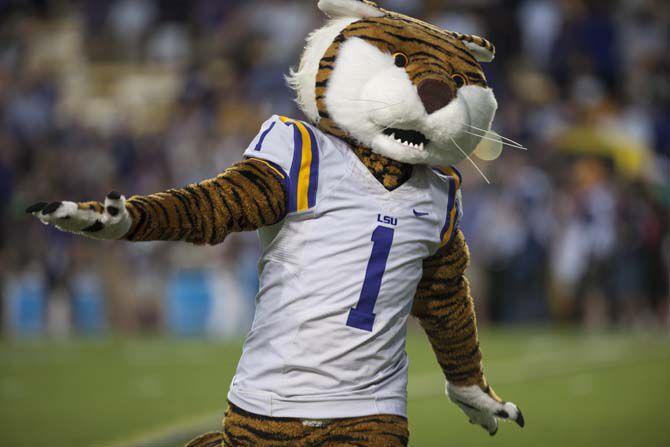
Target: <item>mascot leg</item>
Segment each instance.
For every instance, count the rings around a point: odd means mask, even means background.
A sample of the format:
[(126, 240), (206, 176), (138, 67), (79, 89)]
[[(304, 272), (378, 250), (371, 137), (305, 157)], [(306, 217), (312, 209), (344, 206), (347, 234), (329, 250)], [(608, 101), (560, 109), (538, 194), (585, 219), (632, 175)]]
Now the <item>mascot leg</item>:
[(357, 447), (407, 447), (409, 437), (408, 422), (406, 418), (390, 415), (378, 415), (374, 416), (335, 420), (324, 428), (326, 429), (320, 433), (315, 433), (314, 442), (305, 443), (305, 447), (314, 445)]
[[(308, 447), (315, 446), (330, 447), (404, 447), (408, 445), (409, 432), (407, 419), (399, 416), (383, 415), (353, 418), (326, 420), (305, 420), (289, 418), (276, 418), (261, 416), (250, 413), (231, 405), (226, 414), (222, 436), (223, 446), (228, 447)], [(219, 446), (214, 435), (208, 445), (206, 440), (186, 447), (202, 447)]]

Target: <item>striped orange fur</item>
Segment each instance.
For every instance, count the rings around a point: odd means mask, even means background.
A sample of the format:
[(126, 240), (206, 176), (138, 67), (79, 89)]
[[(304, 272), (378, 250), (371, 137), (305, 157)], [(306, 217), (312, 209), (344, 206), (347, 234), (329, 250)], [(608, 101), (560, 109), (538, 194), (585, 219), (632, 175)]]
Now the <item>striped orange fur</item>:
[(133, 219), (133, 224), (125, 238), (130, 241), (185, 241), (197, 244), (215, 245), (223, 242), (227, 235), (234, 232), (250, 231), (277, 223), (286, 216), (286, 194), (282, 185), (282, 174), (273, 167), (261, 160), (249, 159), (233, 166), (217, 177), (200, 183), (147, 196), (137, 196), (129, 199), (126, 206)]
[[(399, 416), (384, 415), (317, 421), (307, 421), (291, 418), (276, 418), (261, 416), (250, 413), (231, 405), (226, 414), (224, 421), (223, 445), (238, 447), (310, 447), (314, 446), (363, 447), (404, 447), (408, 446), (409, 432), (407, 419)], [(208, 447), (210, 446), (196, 444), (189, 447)]]
[(104, 211), (104, 207), (102, 203), (93, 201), (94, 202), (86, 202), (80, 203), (78, 204), (78, 208), (82, 210), (89, 210), (101, 213)]
[(357, 146), (354, 150), (357, 156), (380, 183), (382, 183), (387, 190), (391, 191), (396, 189), (410, 179), (414, 168), (410, 165), (398, 162), (374, 153), (368, 148)]
[(466, 386), (478, 384), (484, 386), (484, 381), (474, 305), (470, 292), (469, 284), (464, 274), (469, 262), (469, 251), (463, 234), (459, 229), (450, 244), (443, 248), (434, 256), (424, 261), (424, 273), (417, 289), (412, 314), (418, 318), (427, 335), (447, 380), (454, 384)]

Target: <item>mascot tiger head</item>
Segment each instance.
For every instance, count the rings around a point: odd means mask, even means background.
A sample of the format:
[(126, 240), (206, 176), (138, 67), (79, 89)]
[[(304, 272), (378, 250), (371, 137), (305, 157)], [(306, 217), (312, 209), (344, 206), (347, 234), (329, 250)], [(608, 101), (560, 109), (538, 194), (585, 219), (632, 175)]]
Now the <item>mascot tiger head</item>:
[(293, 70), (287, 80), (297, 93), (297, 103), (306, 116), (322, 130), (396, 161), (409, 164), (450, 165), (460, 162), (474, 151), (481, 139), (480, 135), (490, 129), (497, 107), (495, 96), (488, 85), (480, 63), (493, 61), (495, 51), (493, 45), (483, 38), (449, 31), (401, 14), (388, 11), (367, 0), (319, 0), (318, 7), (332, 19), (328, 24), (310, 35), (297, 70)]

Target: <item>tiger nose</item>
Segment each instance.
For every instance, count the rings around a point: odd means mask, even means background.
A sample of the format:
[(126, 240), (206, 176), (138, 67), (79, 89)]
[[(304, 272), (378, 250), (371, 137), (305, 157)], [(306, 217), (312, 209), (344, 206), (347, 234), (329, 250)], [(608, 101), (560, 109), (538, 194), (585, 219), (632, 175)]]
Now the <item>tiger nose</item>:
[(454, 95), (450, 86), (446, 83), (440, 81), (438, 80), (430, 79), (421, 82), (418, 87), (418, 93), (421, 100), (427, 113), (431, 114), (445, 107), (454, 99)]

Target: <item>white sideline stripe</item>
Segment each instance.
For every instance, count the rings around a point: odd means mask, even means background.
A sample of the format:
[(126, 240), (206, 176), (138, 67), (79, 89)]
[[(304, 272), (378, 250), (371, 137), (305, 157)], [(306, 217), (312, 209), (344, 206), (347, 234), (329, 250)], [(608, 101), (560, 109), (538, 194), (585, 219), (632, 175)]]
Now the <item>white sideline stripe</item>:
[(102, 445), (105, 447), (132, 447), (163, 446), (171, 439), (180, 439), (187, 436), (191, 433), (199, 434), (210, 431), (214, 431), (220, 427), (224, 412), (223, 409), (201, 414), (197, 416), (183, 419), (127, 439), (105, 444)]
[[(510, 385), (553, 378), (577, 375), (609, 368), (622, 367), (644, 363), (653, 363), (670, 360), (670, 356), (663, 356), (655, 358), (638, 358), (625, 349), (629, 341), (609, 343), (605, 337), (587, 341), (587, 345), (547, 353), (547, 359), (553, 360), (556, 365), (565, 365), (566, 358), (577, 363), (569, 367), (548, 368), (543, 365), (539, 373), (532, 373), (532, 365), (543, 364), (541, 355), (522, 355), (516, 359), (506, 359), (492, 362), (488, 365), (495, 365), (490, 369), (502, 369), (511, 367), (516, 371), (522, 371), (518, 374), (497, 374), (493, 385)], [(163, 447), (168, 446), (175, 447), (169, 442), (211, 431), (219, 428), (224, 411), (220, 410), (178, 421), (135, 437), (111, 444), (104, 444), (104, 447)], [(444, 377), (440, 371), (435, 372), (414, 374), (411, 375), (408, 393), (412, 398), (444, 397)]]

